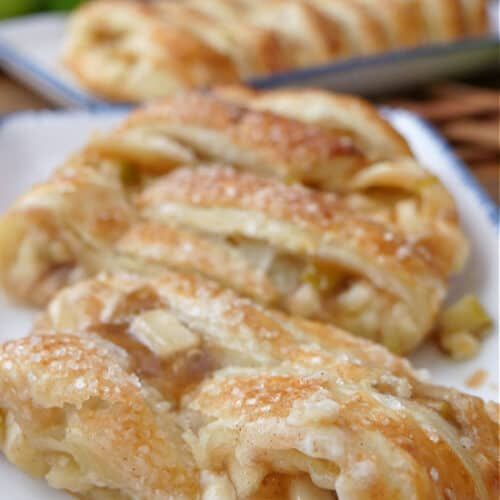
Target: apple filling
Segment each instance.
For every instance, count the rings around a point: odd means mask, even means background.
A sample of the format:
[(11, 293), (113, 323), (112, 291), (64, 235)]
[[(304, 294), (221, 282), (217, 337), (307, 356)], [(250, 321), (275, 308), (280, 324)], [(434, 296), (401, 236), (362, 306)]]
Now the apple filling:
[(340, 327), (364, 337), (381, 342), (395, 352), (404, 352), (419, 341), (419, 326), (412, 316), (410, 309), (406, 304), (390, 294), (377, 288), (367, 279), (331, 262), (319, 261), (283, 253), (263, 242), (241, 237), (230, 237), (225, 240), (236, 247), (256, 273), (263, 273), (278, 292), (281, 307), (295, 315), (331, 322)]

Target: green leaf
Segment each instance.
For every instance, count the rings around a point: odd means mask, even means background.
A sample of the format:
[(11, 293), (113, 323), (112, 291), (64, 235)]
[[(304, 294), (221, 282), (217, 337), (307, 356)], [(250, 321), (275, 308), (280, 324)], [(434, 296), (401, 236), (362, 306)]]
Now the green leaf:
[(4, 19), (10, 17), (23, 15), (28, 14), (37, 10), (42, 6), (42, 0), (0, 0), (0, 19)]
[(64, 11), (66, 10), (70, 10), (74, 8), (80, 4), (83, 3), (82, 0), (45, 0), (45, 6), (50, 10), (60, 10)]

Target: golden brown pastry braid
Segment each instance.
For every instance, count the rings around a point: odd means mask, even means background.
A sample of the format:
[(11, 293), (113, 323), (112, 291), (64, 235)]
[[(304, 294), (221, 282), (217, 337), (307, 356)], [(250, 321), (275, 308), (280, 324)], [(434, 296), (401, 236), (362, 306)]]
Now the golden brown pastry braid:
[(436, 387), (421, 381), (409, 364), (381, 348), (331, 327), (294, 318), (260, 307), (213, 283), (192, 277), (169, 273), (160, 279), (144, 280), (122, 275), (105, 275), (67, 289), (57, 296), (35, 326), (32, 336), (0, 346), (0, 385), (1, 447), (7, 458), (24, 471), (83, 498), (108, 499), (298, 500), (346, 500), (380, 498), (428, 500), (447, 498), (492, 500), (498, 497), (498, 408), (453, 390)]
[(169, 0), (141, 3), (130, 0), (96, 0), (81, 7), (73, 14), (66, 43), (64, 60), (66, 65), (84, 86), (107, 99), (127, 101), (144, 101), (155, 97), (171, 95), (182, 88), (203, 87), (272, 74), (276, 72), (325, 64), (361, 54), (370, 54), (388, 50), (485, 34), (488, 28), (486, 0), (192, 0), (173, 2)]
[(363, 5), (355, 0), (306, 0), (327, 17), (337, 22), (340, 34), (343, 37), (344, 45), (348, 47), (348, 53), (345, 54), (346, 57), (360, 54), (369, 54), (381, 52), (389, 49), (389, 39), (381, 25), (367, 8)]
[[(441, 184), (411, 158), (407, 144), (368, 104), (350, 97), (333, 96), (315, 91), (256, 93), (240, 88), (224, 88), (214, 94), (190, 92), (138, 111), (115, 131), (92, 140), (89, 146), (55, 173), (52, 179), (21, 198), (0, 221), (0, 277), (3, 287), (15, 298), (34, 304), (44, 304), (59, 288), (102, 270), (122, 270), (148, 276), (169, 269), (201, 273), (258, 301), (300, 315), (335, 323), (358, 334), (381, 342), (400, 354), (411, 351), (430, 333), (446, 292), (448, 279), (462, 268), (469, 247), (458, 223), (454, 202)], [(297, 180), (326, 189), (335, 188), (331, 194), (298, 185)], [(293, 106), (294, 98), (308, 101), (306, 113)], [(291, 116), (276, 114), (283, 106)], [(372, 162), (369, 158), (385, 157), (393, 159)], [(364, 123), (370, 123), (370, 137), (364, 130)]]
[(445, 294), (449, 263), (437, 252), (431, 253), (426, 245), (413, 243), (395, 228), (377, 221), (377, 211), (359, 212), (355, 199), (317, 192), (298, 186), (291, 186), (224, 167), (182, 168), (165, 177), (150, 182), (134, 196), (138, 205), (133, 206), (126, 188), (106, 172), (79, 167), (75, 173), (68, 170), (26, 196), (5, 217), (0, 225), (0, 235), (5, 241), (1, 255), (3, 284), (11, 294), (33, 303), (42, 303), (62, 286), (102, 270), (122, 269), (147, 276), (171, 268), (193, 271), (210, 276), (266, 304), (273, 304), (297, 314), (339, 324), (359, 334), (382, 342), (398, 353), (411, 351), (429, 332)]
[(394, 159), (413, 155), (405, 139), (385, 120), (374, 106), (360, 97), (314, 89), (284, 89), (268, 91), (256, 91), (244, 86), (222, 86), (212, 90), (213, 94), (223, 99), (257, 111), (266, 111), (302, 122), (318, 126), (336, 132), (340, 135), (350, 137), (355, 145), (370, 161)]
[(171, 141), (175, 140), (194, 149), (200, 161), (207, 159), (228, 163), (266, 175), (278, 176), (288, 182), (298, 181), (322, 189), (358, 194), (359, 207), (370, 205), (369, 209), (390, 205), (392, 216), (388, 221), (397, 225), (407, 234), (429, 242), (433, 252), (441, 252), (455, 272), (461, 269), (467, 256), (467, 245), (457, 224), (457, 215), (453, 201), (440, 182), (416, 163), (406, 142), (369, 103), (357, 98), (314, 90), (289, 90), (265, 92), (255, 92), (243, 87), (224, 87), (209, 93), (191, 93), (171, 98), (133, 114), (123, 128), (110, 138), (95, 142), (91, 148), (126, 162), (134, 156), (127, 147), (118, 148), (116, 143), (128, 144), (128, 136), (138, 134), (142, 145), (139, 150), (143, 156), (145, 138), (150, 137), (156, 146), (162, 139), (169, 146), (161, 149), (164, 154), (150, 164), (150, 169), (158, 172), (158, 167), (172, 164)]
[(272, 30), (280, 36), (284, 51), (289, 57), (293, 67), (298, 68), (327, 63), (329, 61), (345, 54), (346, 49), (339, 34), (339, 27), (336, 21), (323, 15), (306, 1), (298, 0), (269, 0), (263, 1), (241, 0), (247, 7), (246, 19), (258, 26)]
[[(148, 187), (138, 200), (144, 218), (205, 235), (215, 248), (227, 248), (228, 252), (234, 251), (247, 260), (247, 266), (258, 276), (265, 275), (275, 297), (259, 297), (264, 303), (275, 302), (292, 313), (334, 322), (357, 333), (380, 341), (397, 352), (406, 352), (412, 349), (429, 329), (444, 294), (444, 278), (448, 264), (439, 260), (437, 253), (432, 256), (424, 246), (414, 245), (386, 226), (376, 222), (367, 214), (357, 215), (350, 205), (350, 200), (316, 193), (297, 186), (291, 187), (229, 169), (201, 168), (178, 170)], [(149, 253), (141, 251), (141, 233), (125, 243), (123, 249), (128, 247), (142, 255)], [(156, 232), (159, 247), (163, 238)], [(169, 252), (165, 251), (165, 262), (169, 260)], [(259, 296), (257, 289), (251, 296)]]
[(216, 17), (204, 13), (198, 9), (174, 2), (161, 2), (156, 7), (159, 17), (177, 25), (182, 29), (187, 29), (209, 46), (230, 58), (236, 66), (240, 77), (248, 78), (284, 70), (289, 67), (288, 57), (282, 46), (279, 36), (271, 30), (259, 27), (237, 16), (229, 22), (221, 23)]
[(466, 18), (469, 18), (469, 12), (464, 11), (461, 4), (461, 0), (421, 0), (421, 6), (427, 35), (430, 41), (447, 41), (459, 38), (464, 35), (464, 23)]
[(236, 104), (208, 92), (189, 92), (162, 100), (131, 115), (124, 127), (125, 134), (131, 129), (146, 128), (155, 130), (158, 134), (166, 136), (195, 151), (200, 159), (210, 159), (229, 163), (267, 175), (276, 176), (291, 181), (300, 181), (328, 188), (342, 188), (354, 174), (369, 161), (344, 131), (337, 132), (294, 120), (278, 114), (264, 112)]
[(70, 29), (71, 34), (65, 49), (65, 64), (92, 91), (113, 100), (143, 100), (171, 93), (183, 88), (197, 86), (207, 86), (221, 81), (234, 82), (238, 80), (237, 68), (230, 58), (204, 43), (187, 29), (157, 17), (153, 6), (130, 1), (106, 0), (85, 5), (77, 16), (72, 19)]
[(181, 437), (182, 430), (168, 409), (168, 403), (145, 384), (132, 372), (130, 358), (126, 352), (94, 335), (77, 336), (55, 335), (42, 337), (32, 336), (21, 341), (4, 344), (1, 349), (0, 387), (2, 414), (2, 449), (8, 459), (24, 471), (36, 477), (44, 477), (52, 487), (65, 490), (82, 498), (139, 499), (150, 500), (170, 498), (190, 500), (199, 497), (199, 472), (188, 446)]
[(423, 28), (421, 17), (419, 10), (419, 0), (356, 0), (367, 8), (371, 14), (377, 18), (389, 38), (390, 47), (400, 47), (413, 46), (418, 44), (424, 39)]
[(485, 34), (488, 30), (489, 25), (488, 14), (488, 8), (489, 4), (488, 0), (461, 0), (461, 4), (463, 11), (464, 20), (466, 32), (474, 36), (480, 36)]

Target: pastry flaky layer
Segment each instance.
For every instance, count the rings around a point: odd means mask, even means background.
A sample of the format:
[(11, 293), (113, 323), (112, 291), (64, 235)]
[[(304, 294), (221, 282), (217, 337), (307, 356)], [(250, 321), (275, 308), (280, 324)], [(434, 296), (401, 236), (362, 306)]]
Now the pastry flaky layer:
[(103, 275), (67, 288), (57, 295), (37, 321), (31, 336), (0, 346), (0, 383), (1, 447), (8, 460), (26, 472), (81, 498), (98, 499), (280, 500), (441, 499), (498, 499), (498, 408), (473, 397), (428, 384), (406, 362), (379, 346), (349, 335), (333, 327), (288, 316), (255, 303), (200, 277), (167, 272), (160, 278), (146, 279), (124, 274)]
[(73, 14), (65, 47), (65, 63), (83, 85), (96, 93), (113, 100), (138, 101), (168, 95), (182, 88), (226, 83), (287, 70), (321, 64), (358, 55), (370, 54), (433, 42), (443, 42), (486, 33), (488, 28), (487, 0), (197, 0), (142, 2), (127, 0), (97, 0), (84, 5)]
[(283, 91), (259, 93), (238, 87), (228, 87), (209, 92), (190, 92), (166, 99), (134, 112), (119, 129), (93, 138), (87, 147), (64, 165), (44, 184), (38, 185), (20, 199), (0, 221), (0, 280), (12, 296), (33, 304), (45, 304), (59, 288), (102, 271), (127, 271), (150, 277), (170, 268), (207, 276), (267, 306), (275, 307), (299, 316), (329, 322), (383, 344), (398, 353), (409, 353), (430, 333), (446, 293), (448, 278), (462, 269), (468, 250), (453, 201), (440, 182), (417, 163), (404, 140), (364, 100), (317, 91)]

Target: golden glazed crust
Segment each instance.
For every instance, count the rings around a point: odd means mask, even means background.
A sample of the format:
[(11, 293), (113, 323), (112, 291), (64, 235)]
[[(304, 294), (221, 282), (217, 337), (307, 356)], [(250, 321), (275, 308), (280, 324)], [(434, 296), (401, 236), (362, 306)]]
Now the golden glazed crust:
[(283, 499), (320, 500), (333, 499), (333, 491), (340, 500), (383, 498), (428, 500), (452, 497), (458, 499), (495, 499), (498, 495), (498, 423), (492, 419), (497, 408), (489, 408), (479, 399), (421, 382), (407, 362), (374, 345), (331, 327), (294, 318), (260, 307), (215, 284), (192, 276), (168, 273), (160, 279), (146, 280), (124, 275), (105, 275), (67, 289), (55, 298), (34, 328), (33, 336), (0, 346), (0, 409), (3, 431), (2, 448), (8, 459), (32, 475), (46, 478), (51, 485), (87, 498), (176, 498), (232, 500)]
[(411, 46), (419, 44), (424, 38), (422, 21), (417, 0), (355, 0), (367, 8), (383, 27), (389, 38), (389, 43), (392, 48)]
[(483, 34), (488, 30), (486, 0), (322, 0), (186, 0), (178, 3), (164, 0), (139, 4), (130, 0), (96, 0), (79, 8), (72, 16), (65, 51), (65, 63), (83, 85), (92, 91), (111, 100), (143, 101), (161, 96), (168, 96), (183, 88), (202, 87), (272, 74), (277, 72), (323, 64), (360, 54), (368, 54), (438, 41), (449, 41), (467, 36)]
[(256, 110), (266, 111), (291, 118), (302, 122), (320, 126), (326, 129), (349, 135), (356, 146), (372, 161), (411, 156), (412, 152), (407, 142), (379, 113), (368, 101), (345, 94), (336, 94), (322, 90), (304, 89), (265, 91), (256, 91), (240, 86), (229, 86), (214, 88), (214, 93), (222, 98)]
[(460, 0), (421, 0), (421, 6), (428, 38), (432, 41), (449, 41), (459, 38), (464, 35), (464, 20), (469, 18), (469, 13), (463, 10)]
[(489, 25), (488, 12), (488, 0), (460, 0), (464, 15), (465, 29), (468, 34), (473, 36), (484, 35), (488, 30)]
[(0, 388), (4, 438), (2, 445), (5, 456), (26, 472), (39, 477), (45, 477), (51, 486), (87, 498), (98, 498), (98, 493), (108, 494), (113, 498), (161, 499), (167, 498), (196, 499), (199, 489), (197, 468), (187, 446), (180, 436), (181, 430), (168, 410), (168, 404), (131, 372), (127, 353), (116, 346), (96, 336), (56, 335), (43, 337), (32, 337), (3, 345), (0, 354)]
[(338, 24), (340, 32), (344, 39), (344, 44), (349, 47), (349, 52), (345, 55), (369, 54), (381, 52), (389, 48), (389, 40), (381, 25), (365, 6), (352, 0), (306, 0), (326, 16), (336, 21)]
[[(157, 146), (160, 140), (182, 141), (179, 147), (191, 146), (198, 157), (188, 163), (198, 163), (207, 157), (242, 167), (262, 174), (278, 176), (288, 182), (300, 181), (323, 189), (351, 193), (360, 191), (371, 199), (369, 193), (387, 189), (393, 194), (400, 189), (403, 199), (396, 203), (395, 216), (390, 218), (406, 233), (427, 241), (432, 247), (432, 252), (440, 252), (453, 270), (461, 270), (467, 255), (467, 247), (457, 225), (457, 214), (453, 201), (442, 185), (411, 159), (411, 152), (407, 143), (367, 102), (351, 96), (337, 95), (308, 89), (288, 91), (255, 92), (243, 87), (223, 87), (214, 91), (216, 98), (210, 94), (188, 94), (164, 101), (161, 105), (139, 110), (114, 137), (140, 133), (142, 145), (149, 136)], [(170, 150), (164, 147), (165, 153), (157, 164), (164, 167), (172, 163)], [(128, 162), (131, 157), (124, 147), (121, 157), (118, 148), (114, 148), (114, 157)], [(375, 199), (391, 204), (390, 197)], [(96, 149), (106, 152), (105, 142)], [(157, 168), (156, 163), (151, 162), (151, 168)]]
[(91, 91), (113, 100), (140, 101), (172, 93), (186, 87), (207, 86), (223, 81), (234, 82), (238, 79), (236, 67), (229, 58), (193, 35), (189, 30), (156, 18), (153, 7), (128, 1), (105, 0), (85, 5), (71, 21), (70, 35), (65, 48), (65, 64)]
[(0, 266), (3, 286), (19, 299), (37, 305), (44, 305), (57, 290), (84, 277), (83, 269), (94, 275), (104, 264), (98, 259), (102, 256), (97, 250), (103, 251), (113, 245), (133, 221), (137, 214), (126, 200), (122, 186), (111, 178), (79, 165), (74, 174), (56, 176), (48, 183), (38, 185), (19, 200), (17, 208), (3, 217), (0, 223)]
[[(387, 292), (413, 309), (410, 322), (415, 326), (405, 328), (400, 323), (396, 341), (388, 325), (372, 338), (377, 338), (398, 352), (409, 351), (429, 329), (444, 294), (444, 277), (448, 263), (441, 262), (424, 247), (414, 246), (394, 232), (365, 216), (358, 216), (342, 201), (331, 195), (313, 192), (298, 186), (287, 186), (248, 174), (242, 174), (230, 169), (200, 167), (194, 170), (184, 169), (178, 170), (147, 188), (139, 199), (139, 205), (146, 218), (228, 239), (242, 237), (258, 242), (264, 242), (267, 248), (303, 259), (311, 266), (325, 265), (324, 275), (335, 275), (335, 271), (328, 271), (329, 266), (338, 266), (349, 276), (363, 276), (377, 287), (379, 296)], [(344, 313), (332, 303), (328, 306), (324, 303), (316, 313), (294, 303), (284, 307), (303, 315), (317, 317), (350, 327), (353, 331), (363, 334), (360, 326), (353, 327), (342, 319)], [(293, 287), (281, 293), (293, 293), (301, 304), (307, 302), (303, 295), (307, 291)], [(392, 304), (387, 308), (395, 313)]]
[[(449, 263), (423, 245), (411, 243), (395, 230), (374, 220), (369, 213), (357, 215), (346, 199), (322, 193), (221, 167), (198, 167), (178, 170), (166, 177), (151, 181), (137, 198), (137, 208), (133, 208), (126, 191), (108, 175), (94, 171), (85, 183), (69, 173), (35, 190), (7, 215), (0, 226), (7, 243), (2, 252), (4, 287), (18, 297), (41, 303), (61, 286), (102, 270), (122, 269), (149, 276), (166, 268), (175, 268), (203, 273), (267, 304), (276, 303), (287, 310), (348, 326), (357, 333), (379, 340), (399, 352), (410, 351), (428, 333), (444, 295)], [(370, 298), (377, 308), (362, 315), (356, 310)], [(86, 209), (85, 200), (92, 200), (92, 212)], [(323, 290), (321, 283), (326, 279), (330, 284)]]
[(270, 29), (280, 35), (283, 49), (289, 56), (292, 67), (298, 68), (325, 63), (344, 54), (346, 49), (343, 45), (338, 33), (339, 27), (336, 21), (323, 15), (309, 4), (301, 0), (267, 0), (263, 2), (254, 2), (250, 0), (241, 0), (247, 7), (247, 19), (258, 26)]
[[(469, 248), (458, 222), (455, 204), (440, 182), (417, 164), (403, 139), (364, 101), (312, 91), (257, 93), (237, 86), (210, 93), (186, 93), (133, 113), (124, 125), (109, 134), (98, 136), (77, 156), (69, 160), (50, 181), (22, 197), (0, 221), (0, 275), (3, 286), (14, 297), (33, 304), (44, 304), (62, 287), (103, 270), (124, 270), (148, 277), (169, 269), (200, 273), (260, 302), (306, 317), (333, 322), (357, 334), (376, 340), (399, 353), (411, 351), (429, 334), (444, 297), (449, 277), (462, 269)], [(297, 180), (336, 190), (330, 193), (299, 186)], [(304, 97), (311, 112), (300, 113), (297, 103)], [(233, 163), (237, 168), (207, 162), (207, 158)], [(277, 114), (285, 102), (293, 117)], [(391, 159), (372, 163), (369, 158), (386, 157)], [(269, 107), (276, 95), (272, 111), (258, 109)]]
[(264, 111), (255, 110), (229, 102), (209, 93), (192, 92), (166, 99), (131, 115), (125, 127), (147, 126), (160, 131), (194, 150), (203, 158), (211, 158), (230, 163), (266, 174), (313, 184), (326, 184), (339, 187), (350, 177), (366, 164), (366, 160), (347, 135)]
[[(329, 241), (328, 232), (342, 232), (341, 238), (349, 239), (348, 234), (360, 238), (359, 247), (375, 246), (381, 261), (396, 256), (405, 242), (397, 240), (396, 236), (388, 238), (383, 228), (366, 217), (358, 217), (346, 205), (344, 201), (331, 194), (317, 192), (297, 185), (288, 186), (272, 180), (238, 172), (232, 168), (208, 167), (201, 167), (180, 169), (152, 184), (144, 191), (138, 200), (139, 208), (155, 219), (169, 218), (168, 210), (163, 205), (193, 206), (208, 209), (232, 209), (260, 213), (270, 218), (293, 224), (300, 228), (307, 229), (321, 234), (325, 241)], [(438, 273), (441, 267), (426, 251), (415, 246), (408, 257), (401, 260), (405, 266), (416, 266), (411, 272), (422, 271), (418, 257), (429, 264)], [(311, 240), (310, 246), (306, 242), (299, 252), (314, 252), (317, 247)], [(258, 232), (258, 228), (245, 229), (242, 224), (241, 229), (249, 234)], [(398, 264), (394, 261), (390, 264), (395, 268)], [(179, 212), (179, 222), (184, 217)]]
[[(294, 186), (285, 186), (270, 180), (260, 179), (247, 175), (241, 175), (229, 169), (199, 169), (192, 176), (190, 171), (179, 172), (157, 183), (145, 192), (145, 197), (157, 195), (156, 202), (152, 198), (145, 202), (160, 205), (164, 200), (180, 200), (180, 204), (186, 203), (214, 208), (221, 207), (263, 212), (270, 217), (277, 217), (284, 221), (296, 223), (300, 226), (313, 224), (320, 231), (327, 231), (329, 227), (333, 228), (337, 221), (347, 217), (357, 228), (355, 218), (361, 225), (370, 219), (382, 222), (376, 212), (363, 212), (357, 205), (356, 196), (338, 197), (317, 193)], [(364, 178), (359, 177), (359, 183), (362, 187), (365, 178), (369, 186), (372, 180), (376, 186), (375, 175), (371, 179), (371, 174), (380, 174), (380, 181), (384, 175), (385, 166), (381, 164), (375, 169)], [(418, 170), (412, 172), (410, 165), (406, 168), (401, 164), (400, 173), (410, 183), (419, 181)], [(440, 251), (431, 244), (431, 251), (438, 264)], [(449, 270), (449, 255), (443, 255), (442, 265)], [(374, 235), (373, 230), (380, 225), (376, 224), (365, 234)], [(156, 218), (162, 218), (161, 210), (157, 210)], [(388, 174), (391, 175), (391, 167), (387, 166)], [(197, 188), (204, 185), (205, 190)], [(435, 196), (439, 197), (439, 189)], [(356, 219), (356, 213), (361, 216)], [(189, 194), (191, 187), (194, 191)], [(344, 227), (348, 225), (341, 223)]]
[(263, 2), (259, 1), (255, 2), (248, 0), (215, 0), (208, 2), (201, 0), (188, 0), (187, 4), (218, 19), (221, 24), (228, 24), (243, 19), (256, 26), (273, 31), (277, 36), (290, 68), (294, 68), (322, 63), (344, 55), (348, 48), (345, 44), (337, 21), (311, 6), (308, 1), (296, 0), (274, 0)]
[(213, 16), (206, 14), (195, 8), (172, 2), (161, 2), (156, 6), (159, 16), (178, 26), (189, 30), (208, 45), (230, 58), (236, 66), (240, 77), (246, 78), (284, 70), (288, 67), (287, 55), (280, 43), (280, 38), (271, 30), (254, 25), (244, 19), (236, 17), (229, 23), (221, 23)]

